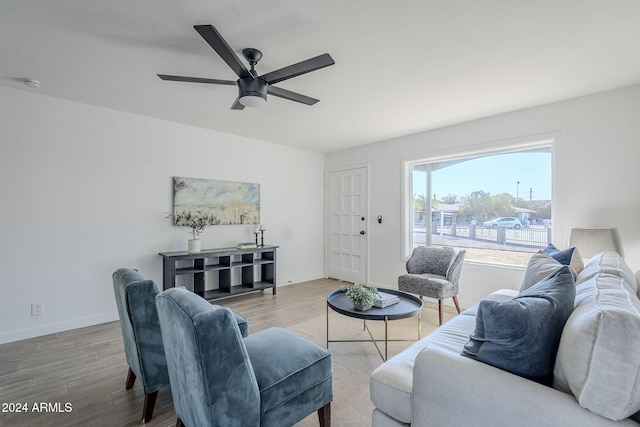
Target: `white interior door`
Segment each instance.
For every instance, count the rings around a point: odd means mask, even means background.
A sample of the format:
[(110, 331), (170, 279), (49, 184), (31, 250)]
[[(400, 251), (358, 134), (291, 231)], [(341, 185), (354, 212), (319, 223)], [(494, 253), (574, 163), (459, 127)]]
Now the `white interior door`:
[(368, 216), (367, 183), (367, 171), (365, 167), (329, 172), (327, 186), (327, 276), (333, 278), (353, 282), (366, 282), (367, 248), (367, 220)]

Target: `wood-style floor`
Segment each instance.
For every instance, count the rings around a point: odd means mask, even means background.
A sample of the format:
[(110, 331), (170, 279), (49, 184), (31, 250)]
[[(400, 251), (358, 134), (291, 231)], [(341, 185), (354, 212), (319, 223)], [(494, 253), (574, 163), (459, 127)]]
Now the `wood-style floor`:
[[(124, 390), (127, 370), (119, 321), (103, 324), (2, 345), (0, 345), (0, 421), (1, 427), (40, 426), (121, 426), (140, 425), (144, 395), (139, 383), (131, 390)], [(251, 333), (273, 326), (289, 327), (311, 318), (326, 315), (326, 295), (342, 284), (334, 280), (324, 279), (278, 288), (276, 297), (269, 290), (216, 301), (220, 305), (228, 306), (248, 319)], [(152, 420), (146, 426), (175, 426), (175, 417), (169, 386), (160, 390)]]

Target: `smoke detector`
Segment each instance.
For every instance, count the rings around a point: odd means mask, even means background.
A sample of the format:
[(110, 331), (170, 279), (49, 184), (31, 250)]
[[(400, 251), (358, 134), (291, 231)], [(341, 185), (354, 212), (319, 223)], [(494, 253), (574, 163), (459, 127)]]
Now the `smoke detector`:
[(28, 86), (32, 88), (40, 88), (41, 85), (39, 81), (31, 79), (26, 79), (22, 82), (27, 86)]

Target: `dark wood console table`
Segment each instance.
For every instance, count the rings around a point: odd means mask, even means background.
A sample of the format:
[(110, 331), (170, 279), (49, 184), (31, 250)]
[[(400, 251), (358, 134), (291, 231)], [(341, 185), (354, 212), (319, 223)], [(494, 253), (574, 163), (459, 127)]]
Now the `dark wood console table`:
[[(206, 249), (196, 253), (191, 253), (186, 251), (166, 252), (159, 253), (163, 258), (163, 289), (175, 287), (176, 276), (183, 275), (193, 275), (193, 292), (209, 300), (233, 296), (249, 292), (262, 291), (271, 287), (274, 296), (276, 292), (276, 250), (279, 246), (264, 246), (250, 249), (224, 248)], [(216, 281), (218, 287), (214, 289), (207, 289), (206, 285), (209, 280)]]

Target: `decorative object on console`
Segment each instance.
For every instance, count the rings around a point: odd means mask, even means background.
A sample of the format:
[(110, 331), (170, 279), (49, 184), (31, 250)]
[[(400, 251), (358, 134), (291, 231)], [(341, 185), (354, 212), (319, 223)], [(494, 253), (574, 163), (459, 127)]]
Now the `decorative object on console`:
[(236, 246), (236, 248), (241, 249), (251, 249), (259, 247), (256, 244), (252, 242), (241, 242), (243, 243), (238, 243)]
[(174, 217), (177, 219), (180, 215), (185, 215), (196, 212), (209, 219), (208, 225), (253, 224), (259, 224), (260, 217), (259, 213), (260, 207), (260, 184), (203, 179), (194, 178), (174, 177), (173, 182)]
[(191, 212), (192, 211), (183, 212), (175, 213), (173, 217), (167, 213), (167, 217), (173, 218), (174, 224), (177, 226), (181, 226), (190, 227), (192, 230), (193, 238), (188, 241), (188, 252), (196, 253), (201, 251), (201, 243), (199, 236), (207, 226), (213, 225), (217, 223), (214, 217), (203, 213), (199, 211)]
[(253, 232), (255, 236), (255, 244), (257, 248), (259, 246), (258, 237), (258, 236), (260, 233), (259, 227), (256, 227)]
[[(260, 233), (260, 239), (261, 239), (259, 247), (264, 247), (264, 232), (266, 229), (264, 225), (262, 224), (261, 224), (258, 229)], [(257, 237), (256, 235), (256, 239), (257, 241)]]
[(201, 252), (201, 242), (199, 238), (195, 238), (193, 239), (189, 239), (188, 242), (188, 252), (193, 253)]
[(353, 304), (356, 310), (365, 311), (371, 309), (373, 304), (375, 303), (378, 291), (377, 288), (367, 284), (355, 283), (356, 284), (341, 287), (349, 301)]

